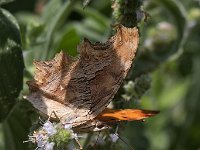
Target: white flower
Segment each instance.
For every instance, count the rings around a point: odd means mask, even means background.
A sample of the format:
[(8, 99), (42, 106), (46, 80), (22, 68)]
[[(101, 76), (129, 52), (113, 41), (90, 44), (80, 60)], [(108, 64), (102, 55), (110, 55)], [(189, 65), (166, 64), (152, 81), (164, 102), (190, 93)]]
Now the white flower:
[(43, 127), (44, 129), (47, 128), (53, 127), (53, 124), (48, 120), (44, 123)]
[(37, 144), (37, 150), (53, 150), (54, 146), (57, 143), (54, 143), (55, 141), (54, 142), (50, 141), (52, 136), (53, 138), (55, 134), (60, 131), (59, 129), (61, 129), (62, 132), (63, 128), (68, 133), (70, 133), (66, 135), (70, 135), (70, 137), (68, 136), (65, 138), (70, 139), (78, 139), (78, 137), (77, 133), (74, 133), (72, 129), (72, 125), (71, 123), (67, 123), (63, 125), (64, 124), (56, 124), (52, 123), (48, 120), (45, 122), (44, 122), (43, 126), (38, 129), (39, 130), (34, 131), (33, 135), (29, 135), (29, 141), (33, 143)]
[(55, 144), (54, 142), (48, 143), (50, 142), (47, 142), (44, 149), (47, 150), (53, 150), (53, 148)]
[(117, 133), (113, 134), (109, 134), (110, 138), (111, 138), (112, 142), (116, 142), (119, 138)]
[(57, 131), (53, 125), (50, 121), (46, 121), (43, 126), (43, 128), (47, 133), (50, 137), (51, 136), (57, 133)]
[(74, 133), (72, 130), (71, 135), (72, 140), (73, 139), (77, 139), (78, 137), (77, 133)]
[(72, 124), (70, 124), (68, 123), (64, 125), (64, 128), (70, 132), (71, 138), (72, 139), (77, 139), (78, 137), (77, 133), (74, 133), (72, 129)]
[(37, 146), (39, 147), (43, 147), (47, 142), (47, 137), (45, 135), (38, 133), (40, 134), (37, 134), (35, 138), (36, 138)]
[(65, 124), (64, 127), (66, 129), (71, 129), (72, 128), (72, 124)]

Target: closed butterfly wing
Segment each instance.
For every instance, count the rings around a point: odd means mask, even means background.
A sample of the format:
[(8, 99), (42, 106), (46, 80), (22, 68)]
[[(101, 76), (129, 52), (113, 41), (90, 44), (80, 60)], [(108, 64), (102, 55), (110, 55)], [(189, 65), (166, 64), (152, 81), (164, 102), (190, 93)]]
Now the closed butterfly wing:
[(34, 80), (28, 82), (30, 93), (27, 98), (38, 110), (45, 114), (50, 115), (50, 110), (55, 109), (57, 103), (64, 105), (65, 109), (68, 113), (64, 113), (63, 116), (59, 116), (62, 120), (64, 122), (70, 121), (76, 123), (77, 125), (87, 121), (93, 119), (103, 111), (113, 98), (131, 66), (138, 44), (139, 37), (137, 28), (126, 28), (120, 25), (117, 29), (117, 33), (105, 43), (97, 43), (93, 44), (89, 41), (86, 38), (83, 43), (78, 46), (78, 50), (80, 54), (79, 58), (74, 59), (62, 52), (56, 55), (54, 59), (50, 61), (35, 61), (36, 70)]

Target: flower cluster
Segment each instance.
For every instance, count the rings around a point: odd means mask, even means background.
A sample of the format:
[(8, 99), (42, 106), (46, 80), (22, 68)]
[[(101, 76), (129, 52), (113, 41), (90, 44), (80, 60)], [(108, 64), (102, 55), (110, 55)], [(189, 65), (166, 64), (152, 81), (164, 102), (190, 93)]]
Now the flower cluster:
[(63, 145), (67, 145), (70, 140), (71, 139), (75, 139), (78, 137), (76, 133), (73, 132), (72, 127), (73, 126), (68, 125), (64, 125), (64, 126), (59, 123), (55, 124), (56, 123), (51, 123), (48, 119), (36, 132), (35, 130), (31, 136), (30, 135), (28, 141), (32, 141), (30, 142), (37, 144), (37, 150), (53, 150), (54, 146), (55, 146), (59, 147)]
[[(37, 144), (37, 150), (52, 150), (56, 148), (61, 149), (74, 149), (74, 147), (73, 142), (69, 142), (73, 139), (75, 139), (77, 142), (79, 137), (76, 132), (75, 134), (72, 129), (72, 124), (69, 123), (64, 125), (60, 123), (53, 123), (48, 120), (47, 121), (43, 123), (41, 127), (35, 131), (34, 131), (32, 135), (29, 135), (29, 139), (28, 142), (33, 142), (31, 143)], [(106, 135), (104, 138), (100, 139), (98, 139), (98, 143), (100, 144), (104, 144), (106, 138), (107, 140), (107, 138), (111, 141), (115, 143), (118, 139), (119, 138), (117, 133), (113, 133), (113, 134)], [(76, 143), (79, 144), (81, 143)], [(79, 146), (81, 146), (80, 144)]]

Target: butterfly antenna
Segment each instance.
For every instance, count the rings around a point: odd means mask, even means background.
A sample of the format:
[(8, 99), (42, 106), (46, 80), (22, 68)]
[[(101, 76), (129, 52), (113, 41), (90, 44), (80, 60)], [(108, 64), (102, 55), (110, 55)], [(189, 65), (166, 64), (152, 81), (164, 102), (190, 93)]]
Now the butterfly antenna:
[(136, 150), (131, 146), (133, 145), (131, 145), (118, 135), (118, 134), (114, 133), (117, 137), (118, 136), (118, 138), (128, 146), (131, 150)]
[(41, 147), (36, 147), (35, 150), (37, 150)]
[[(111, 129), (112, 132), (124, 143), (132, 150), (136, 150), (132, 147), (133, 146), (128, 143), (122, 138), (117, 134), (116, 133), (118, 130), (119, 126), (118, 125), (115, 131), (115, 132)], [(108, 127), (110, 127), (106, 124), (103, 124)]]
[(79, 145), (79, 150), (83, 150), (83, 148), (81, 144), (78, 139), (79, 138), (75, 138), (76, 143)]
[(55, 111), (52, 111), (48, 118), (48, 120), (50, 120), (53, 114), (54, 114), (54, 115), (58, 121), (59, 120), (60, 120)]

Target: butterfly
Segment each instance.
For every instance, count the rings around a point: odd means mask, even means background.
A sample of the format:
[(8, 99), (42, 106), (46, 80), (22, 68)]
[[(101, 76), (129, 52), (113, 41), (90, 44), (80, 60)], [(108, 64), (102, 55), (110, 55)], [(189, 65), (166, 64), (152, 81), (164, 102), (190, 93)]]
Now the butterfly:
[[(132, 64), (139, 42), (139, 35), (137, 27), (131, 28), (127, 28), (121, 25), (118, 25), (116, 34), (109, 39), (106, 43), (98, 43), (100, 42), (92, 43), (86, 39), (77, 47), (77, 49), (80, 55), (78, 57), (74, 58), (61, 51), (52, 60), (46, 61), (33, 61), (36, 68), (34, 79), (27, 82), (29, 87), (30, 93), (26, 98), (41, 113), (50, 117), (50, 119), (58, 120), (64, 124), (71, 124), (74, 131), (79, 132), (97, 131), (107, 129), (110, 125), (119, 121), (124, 121), (141, 120), (153, 116), (158, 113), (158, 111), (126, 109), (124, 110), (115, 110), (107, 108), (107, 106), (113, 98), (127, 74)], [(51, 115), (53, 111), (55, 115)]]

